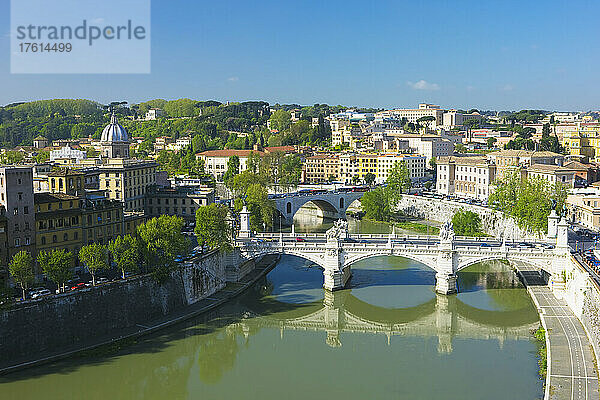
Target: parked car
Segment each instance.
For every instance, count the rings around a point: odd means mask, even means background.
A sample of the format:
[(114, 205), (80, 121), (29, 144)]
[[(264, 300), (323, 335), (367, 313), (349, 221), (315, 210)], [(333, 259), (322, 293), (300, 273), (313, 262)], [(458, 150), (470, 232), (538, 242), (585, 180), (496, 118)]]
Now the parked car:
[(80, 282), (71, 287), (71, 290), (77, 290), (82, 289), (86, 287), (86, 283)]
[(101, 277), (96, 280), (96, 284), (104, 284), (109, 282), (109, 280), (108, 279), (104, 277)]
[(296, 242), (305, 242), (306, 240), (304, 238), (300, 237), (297, 237), (295, 238)]
[(53, 293), (49, 290), (47, 289), (43, 289), (39, 291), (38, 291), (32, 295), (32, 299), (40, 298), (41, 297), (50, 295)]

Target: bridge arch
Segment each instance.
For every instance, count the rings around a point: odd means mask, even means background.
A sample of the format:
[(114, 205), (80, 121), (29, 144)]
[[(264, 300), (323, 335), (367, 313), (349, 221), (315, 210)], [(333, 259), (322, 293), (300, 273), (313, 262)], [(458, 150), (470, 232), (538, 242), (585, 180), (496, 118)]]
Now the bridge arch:
[(370, 258), (386, 256), (387, 257), (399, 257), (411, 260), (419, 263), (424, 265), (429, 268), (435, 272), (437, 272), (435, 260), (436, 257), (432, 256), (422, 256), (418, 254), (406, 253), (408, 254), (401, 253), (401, 254), (386, 252), (381, 252), (379, 253), (374, 253), (362, 254), (350, 257), (348, 259), (344, 264), (344, 268), (349, 267), (356, 263)]
[(541, 270), (545, 271), (546, 273), (551, 274), (551, 260), (536, 260), (531, 258), (514, 256), (510, 255), (509, 256), (503, 255), (488, 255), (481, 257), (468, 259), (462, 262), (460, 262), (456, 270), (456, 272), (463, 270), (468, 267), (478, 263), (489, 261), (507, 261), (511, 263), (517, 262), (529, 265)]

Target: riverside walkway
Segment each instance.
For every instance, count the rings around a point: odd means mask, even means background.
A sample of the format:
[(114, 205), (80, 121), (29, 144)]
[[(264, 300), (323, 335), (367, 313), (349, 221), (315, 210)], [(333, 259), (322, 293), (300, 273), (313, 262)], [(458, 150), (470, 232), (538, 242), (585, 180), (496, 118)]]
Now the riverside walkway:
[(539, 312), (541, 321), (546, 333), (546, 338), (548, 361), (545, 399), (550, 400), (600, 399), (599, 394), (598, 376), (591, 343), (582, 325), (564, 300), (557, 299), (535, 269), (525, 266), (517, 266), (525, 282), (528, 290)]

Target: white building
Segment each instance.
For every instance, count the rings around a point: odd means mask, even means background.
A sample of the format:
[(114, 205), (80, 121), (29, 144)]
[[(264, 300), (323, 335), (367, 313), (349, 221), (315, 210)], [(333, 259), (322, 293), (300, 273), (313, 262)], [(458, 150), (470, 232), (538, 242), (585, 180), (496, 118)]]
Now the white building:
[(153, 109), (149, 109), (146, 114), (145, 117), (146, 120), (155, 120), (161, 117), (163, 117), (167, 114), (162, 110), (157, 108), (151, 108)]
[(408, 122), (415, 123), (421, 118), (430, 116), (435, 119), (427, 125), (430, 130), (434, 130), (443, 124), (443, 117), (444, 111), (439, 106), (425, 103), (421, 103), (417, 109), (396, 109), (375, 113), (375, 119), (392, 118), (402, 120), (404, 117)]
[(66, 159), (77, 160), (74, 162), (78, 162), (81, 160), (86, 158), (86, 152), (81, 150), (74, 149), (68, 146), (65, 146), (58, 150), (52, 150), (50, 153), (50, 159), (52, 162), (58, 159)]
[(240, 150), (226, 149), (224, 150), (211, 150), (196, 154), (196, 158), (204, 161), (204, 170), (208, 173), (214, 176), (217, 181), (222, 181), (223, 176), (226, 172), (229, 159), (234, 156), (238, 156), (240, 165), (239, 172), (244, 172), (247, 168), (250, 152), (259, 156), (263, 156), (264, 152), (253, 150)]
[(390, 172), (397, 162), (403, 162), (407, 167), (411, 181), (420, 181), (425, 177), (426, 163), (426, 157), (419, 155), (395, 154), (385, 154), (377, 157), (377, 170), (375, 183), (381, 184), (386, 182)]
[(574, 187), (576, 171), (559, 165), (541, 164), (534, 164), (526, 168), (527, 178), (540, 178), (553, 184), (558, 183), (564, 184), (570, 187)]
[(483, 120), (483, 116), (477, 112), (469, 113), (462, 113), (455, 110), (449, 110), (443, 113), (443, 125), (444, 129), (451, 129), (457, 127), (462, 127), (465, 121), (474, 120), (480, 122)]
[(437, 177), (436, 188), (439, 193), (449, 195), (456, 195), (460, 197), (479, 199), (479, 200), (486, 201), (492, 189), (492, 185), (496, 177), (496, 166), (484, 156), (478, 156), (448, 157), (442, 157), (437, 160)]

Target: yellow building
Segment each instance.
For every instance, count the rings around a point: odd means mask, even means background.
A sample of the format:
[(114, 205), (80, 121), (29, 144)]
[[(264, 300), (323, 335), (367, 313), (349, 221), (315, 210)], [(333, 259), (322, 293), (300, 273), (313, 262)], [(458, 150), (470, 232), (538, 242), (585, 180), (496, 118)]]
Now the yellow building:
[(562, 139), (562, 144), (570, 155), (582, 156), (587, 157), (592, 161), (600, 161), (600, 125), (595, 123), (589, 124), (579, 124), (576, 130), (565, 132)]
[(374, 154), (360, 154), (356, 156), (358, 165), (357, 174), (362, 182), (364, 180), (365, 176), (370, 173), (377, 177), (378, 169), (378, 155)]
[(80, 206), (81, 199), (75, 196), (61, 193), (34, 193), (35, 217), (36, 247), (36, 257), (39, 252), (63, 249), (77, 255), (83, 243), (82, 220), (82, 214)]
[(145, 205), (144, 201), (148, 186), (156, 184), (156, 169), (158, 165), (156, 162), (143, 160), (130, 160), (119, 158), (115, 159), (110, 159), (100, 167), (99, 184), (100, 190), (105, 190), (109, 199), (123, 202), (125, 211), (132, 211), (143, 212)]

